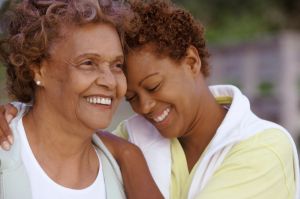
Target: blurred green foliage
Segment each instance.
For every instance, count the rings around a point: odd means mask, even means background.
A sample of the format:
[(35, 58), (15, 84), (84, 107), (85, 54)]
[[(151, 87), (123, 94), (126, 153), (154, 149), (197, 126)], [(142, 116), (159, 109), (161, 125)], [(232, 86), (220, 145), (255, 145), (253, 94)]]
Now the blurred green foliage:
[[(170, 0), (179, 5), (180, 5), (188, 10), (206, 26), (206, 37), (210, 43), (229, 43), (242, 41), (252, 39), (256, 37), (259, 37), (264, 34), (270, 34), (275, 33), (284, 29), (293, 29), (300, 30), (300, 0)], [(0, 15), (10, 6), (8, 5), (21, 1), (19, 0), (0, 0), (3, 2), (0, 11)]]
[(172, 1), (186, 8), (205, 25), (207, 31), (206, 36), (210, 43), (238, 42), (242, 40), (246, 40), (261, 36), (263, 34), (271, 34), (279, 31), (283, 29), (293, 29), (300, 30), (300, 0), (174, 0)]
[(258, 86), (258, 88), (260, 96), (265, 97), (272, 97), (274, 93), (274, 86), (272, 82), (266, 81), (261, 82)]

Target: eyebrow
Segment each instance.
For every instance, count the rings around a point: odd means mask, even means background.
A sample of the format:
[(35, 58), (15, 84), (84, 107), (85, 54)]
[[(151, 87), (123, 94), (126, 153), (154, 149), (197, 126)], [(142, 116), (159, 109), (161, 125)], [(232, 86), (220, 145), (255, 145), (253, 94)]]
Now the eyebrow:
[(139, 86), (141, 86), (142, 83), (147, 79), (151, 77), (159, 74), (160, 73), (156, 72), (151, 74), (150, 74), (145, 77), (139, 82)]
[[(100, 55), (96, 53), (85, 53), (80, 55), (75, 59), (80, 59), (86, 56), (91, 56), (96, 58), (100, 60), (103, 59), (103, 56)], [(113, 59), (108, 60), (111, 64), (111, 62), (120, 61), (124, 61), (124, 55), (119, 55), (117, 56)]]

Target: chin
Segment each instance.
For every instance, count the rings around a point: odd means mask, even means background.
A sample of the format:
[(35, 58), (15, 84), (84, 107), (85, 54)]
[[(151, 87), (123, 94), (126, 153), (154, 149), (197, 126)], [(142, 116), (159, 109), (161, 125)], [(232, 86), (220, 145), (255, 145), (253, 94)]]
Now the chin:
[(165, 131), (161, 130), (163, 131), (159, 131), (162, 137), (163, 135), (163, 137), (168, 139), (177, 138), (176, 134), (174, 134), (174, 131)]
[(105, 129), (109, 127), (110, 123), (111, 122), (103, 123), (102, 121), (100, 125), (99, 122), (96, 126), (96, 129)]
[(93, 130), (94, 131), (98, 130), (99, 129), (104, 129), (108, 127), (110, 123), (110, 119), (109, 121), (102, 121), (104, 120), (100, 121), (98, 120), (96, 121), (91, 121), (85, 122), (85, 124), (88, 128)]

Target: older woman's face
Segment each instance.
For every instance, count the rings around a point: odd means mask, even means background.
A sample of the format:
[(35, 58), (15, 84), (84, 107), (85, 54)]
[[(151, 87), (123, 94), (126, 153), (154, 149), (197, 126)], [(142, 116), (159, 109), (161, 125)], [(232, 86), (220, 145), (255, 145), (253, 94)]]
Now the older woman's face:
[(126, 91), (126, 81), (122, 69), (124, 58), (122, 48), (119, 37), (115, 28), (107, 24), (92, 24), (79, 27), (67, 27), (63, 38), (58, 40), (50, 49), (50, 59), (43, 62), (41, 70), (42, 84), (37, 95), (37, 100), (43, 100), (64, 118), (77, 124), (82, 124), (91, 129), (106, 128), (109, 124), (121, 98), (123, 97)]

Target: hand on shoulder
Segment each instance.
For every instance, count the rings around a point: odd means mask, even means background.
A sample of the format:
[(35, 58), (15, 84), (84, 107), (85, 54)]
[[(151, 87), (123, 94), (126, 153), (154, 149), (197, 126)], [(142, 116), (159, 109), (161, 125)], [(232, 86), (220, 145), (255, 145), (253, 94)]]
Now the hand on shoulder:
[(15, 118), (18, 112), (16, 108), (12, 105), (9, 102), (8, 104), (2, 105), (0, 107), (0, 144), (1, 148), (5, 150), (9, 150), (11, 145), (13, 144), (13, 137), (12, 132), (9, 126), (9, 124), (13, 118)]
[(119, 164), (123, 162), (122, 161), (127, 159), (127, 157), (133, 157), (133, 155), (142, 155), (142, 153), (140, 149), (135, 145), (126, 140), (115, 135), (109, 132), (105, 131), (99, 131), (96, 133), (103, 142), (108, 149)]

